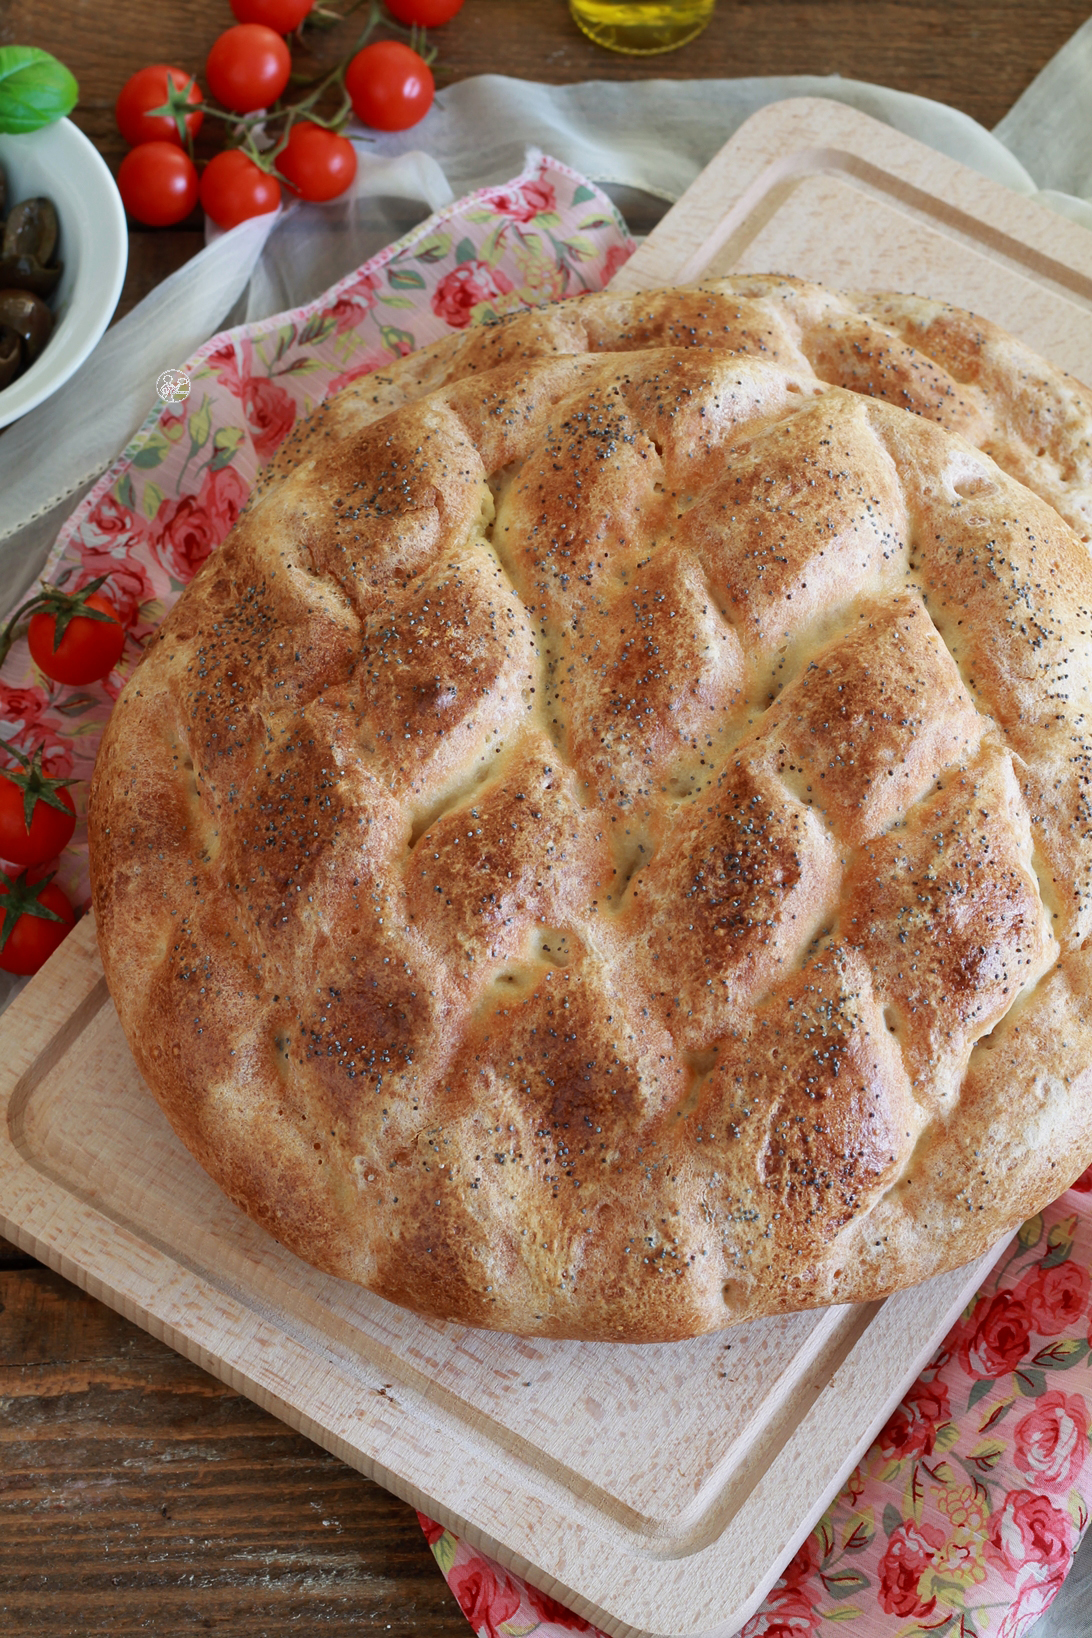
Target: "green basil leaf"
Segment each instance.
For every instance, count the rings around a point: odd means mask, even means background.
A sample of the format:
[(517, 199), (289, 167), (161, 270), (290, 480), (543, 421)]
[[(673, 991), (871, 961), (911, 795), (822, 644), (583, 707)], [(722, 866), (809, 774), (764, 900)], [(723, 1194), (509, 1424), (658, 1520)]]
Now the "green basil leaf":
[(37, 48), (22, 46), (0, 47), (0, 133), (25, 133), (34, 131), (67, 115), (75, 105), (79, 94), (77, 82), (69, 70), (50, 54)]

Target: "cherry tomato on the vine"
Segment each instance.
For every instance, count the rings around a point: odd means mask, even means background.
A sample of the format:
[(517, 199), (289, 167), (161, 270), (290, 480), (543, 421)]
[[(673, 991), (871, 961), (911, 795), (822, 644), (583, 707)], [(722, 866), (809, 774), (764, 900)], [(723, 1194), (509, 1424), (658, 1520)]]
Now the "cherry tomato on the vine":
[(243, 23), (229, 29), (214, 42), (206, 62), (206, 79), (212, 95), (225, 107), (236, 113), (248, 113), (271, 106), (278, 99), (288, 83), (291, 67), (291, 54), (283, 38), (271, 28), (257, 23)]
[(201, 203), (207, 215), (222, 228), (229, 229), (250, 218), (275, 211), (281, 201), (281, 187), (276, 178), (261, 169), (239, 149), (230, 149), (217, 154), (206, 167), (201, 179), (200, 192)]
[(288, 34), (297, 29), (312, 9), (315, 0), (230, 0), (232, 12), (240, 23), (255, 23), (264, 25), (283, 35)]
[[(51, 779), (41, 771), (41, 748), (33, 757), (25, 759), (25, 766), (0, 771), (0, 859), (22, 866), (40, 864), (57, 856), (68, 844), (74, 831), (76, 818), (73, 801), (63, 782)], [(26, 823), (26, 808), (31, 807), (30, 824)]]
[(11, 878), (0, 870), (0, 969), (20, 976), (36, 973), (76, 924), (73, 909), (65, 893), (53, 883), (51, 875), (43, 877), (40, 870), (28, 869)]
[[(85, 599), (85, 606), (107, 617), (101, 620), (75, 614), (68, 621), (57, 644), (56, 639), (56, 615), (49, 612), (34, 613), (29, 622), (27, 638), (31, 655), (40, 670), (54, 680), (67, 685), (82, 685), (104, 678), (113, 670), (124, 648), (125, 630), (112, 601), (96, 592)], [(126, 162), (153, 147), (167, 148), (167, 144), (149, 144), (133, 150)], [(170, 151), (185, 158), (176, 147)]]
[(296, 193), (308, 201), (326, 201), (341, 195), (352, 184), (357, 168), (357, 157), (352, 144), (348, 139), (309, 121), (301, 121), (292, 126), (287, 144), (276, 160), (277, 169)]
[(198, 197), (198, 175), (193, 162), (177, 142), (156, 140), (142, 143), (127, 154), (119, 167), (117, 182), (125, 208), (132, 217), (146, 225), (157, 227), (174, 225), (185, 218), (193, 209)]
[[(203, 101), (203, 95), (192, 75), (181, 69), (158, 63), (141, 69), (127, 80), (115, 102), (116, 125), (130, 147), (157, 140), (181, 144), (175, 120), (168, 115), (151, 115), (150, 110), (166, 105), (168, 98), (168, 77), (178, 91), (185, 91), (188, 103), (196, 105)], [(197, 135), (203, 121), (204, 114), (199, 110), (184, 116), (186, 128), (191, 138)]]
[(409, 128), (423, 118), (432, 104), (434, 93), (434, 79), (428, 66), (420, 55), (402, 42), (391, 40), (382, 40), (366, 46), (352, 58), (345, 72), (345, 84), (355, 112), (363, 123), (377, 130), (397, 131)]
[(441, 26), (451, 20), (462, 7), (464, 0), (385, 0), (387, 10), (399, 21), (407, 26), (416, 24), (421, 27), (430, 28)]

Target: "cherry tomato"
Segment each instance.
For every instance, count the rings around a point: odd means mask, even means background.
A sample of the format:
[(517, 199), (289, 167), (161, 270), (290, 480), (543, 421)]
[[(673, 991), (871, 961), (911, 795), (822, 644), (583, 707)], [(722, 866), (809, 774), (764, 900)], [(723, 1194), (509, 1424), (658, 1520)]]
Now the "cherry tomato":
[(145, 225), (158, 227), (176, 224), (189, 215), (197, 202), (199, 185), (196, 166), (176, 141), (156, 140), (142, 143), (127, 154), (119, 167), (117, 180), (123, 203), (129, 215)]
[(282, 35), (288, 34), (297, 29), (312, 9), (315, 0), (231, 0), (231, 9), (239, 23), (255, 23), (264, 25)]
[(76, 922), (72, 906), (63, 891), (52, 882), (52, 875), (43, 877), (41, 871), (27, 870), (12, 878), (0, 870), (0, 968), (12, 974), (25, 975), (36, 973), (69, 933)]
[(397, 131), (409, 128), (422, 119), (433, 103), (434, 81), (431, 71), (420, 55), (403, 43), (392, 40), (382, 40), (366, 46), (352, 58), (345, 73), (345, 84), (355, 112), (364, 124), (378, 130)]
[[(178, 91), (185, 91), (190, 105), (203, 102), (203, 95), (192, 76), (181, 69), (158, 64), (142, 68), (125, 83), (115, 103), (115, 117), (118, 128), (126, 142), (133, 146), (158, 140), (181, 144), (175, 120), (167, 115), (152, 116), (149, 111), (166, 104), (168, 99), (168, 77)], [(199, 132), (204, 116), (201, 111), (185, 115), (185, 126), (191, 138)]]
[(288, 83), (291, 67), (291, 56), (284, 39), (270, 28), (258, 23), (243, 23), (229, 29), (214, 42), (206, 62), (206, 77), (211, 94), (232, 112), (247, 113), (271, 106), (278, 99)]
[[(65, 785), (71, 782), (52, 779), (41, 770), (42, 747), (29, 757), (9, 745), (7, 749), (19, 759), (21, 766), (0, 772), (0, 857), (21, 866), (39, 864), (53, 858), (63, 850), (71, 839), (76, 823), (73, 801)], [(31, 808), (30, 824), (25, 823), (28, 804)]]
[(238, 149), (229, 149), (215, 156), (206, 167), (200, 185), (201, 203), (207, 215), (222, 228), (229, 229), (250, 218), (276, 210), (281, 200), (281, 188), (276, 178), (262, 170)]
[(357, 157), (351, 141), (309, 121), (302, 121), (292, 126), (287, 144), (276, 160), (277, 168), (295, 192), (309, 201), (326, 201), (341, 195), (351, 184), (357, 171)]
[(462, 7), (464, 0), (386, 0), (387, 10), (399, 21), (408, 26), (414, 24), (426, 28), (441, 26), (451, 20)]
[[(104, 678), (113, 670), (124, 648), (125, 629), (112, 602), (100, 594), (96, 593), (86, 598), (86, 606), (108, 617), (104, 620), (90, 619), (77, 614), (70, 619), (58, 644), (55, 648), (56, 615), (46, 612), (35, 613), (30, 619), (27, 636), (31, 656), (42, 672), (54, 680), (66, 685), (82, 685)], [(153, 147), (167, 148), (168, 144), (149, 144), (133, 150), (127, 159), (131, 159)], [(176, 147), (170, 151), (186, 158)]]

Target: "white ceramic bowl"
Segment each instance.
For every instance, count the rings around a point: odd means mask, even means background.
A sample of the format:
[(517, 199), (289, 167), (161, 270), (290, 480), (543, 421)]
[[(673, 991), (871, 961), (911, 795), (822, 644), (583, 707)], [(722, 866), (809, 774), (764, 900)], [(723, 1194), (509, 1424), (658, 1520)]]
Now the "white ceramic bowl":
[(60, 226), (58, 254), (65, 273), (50, 300), (56, 320), (50, 339), (35, 363), (0, 393), (0, 428), (14, 421), (54, 393), (84, 361), (106, 329), (120, 296), (127, 263), (128, 241), (124, 209), (113, 176), (94, 146), (70, 120), (64, 119), (28, 135), (0, 134), (0, 162), (6, 174), (8, 207), (31, 196), (48, 195), (56, 205)]

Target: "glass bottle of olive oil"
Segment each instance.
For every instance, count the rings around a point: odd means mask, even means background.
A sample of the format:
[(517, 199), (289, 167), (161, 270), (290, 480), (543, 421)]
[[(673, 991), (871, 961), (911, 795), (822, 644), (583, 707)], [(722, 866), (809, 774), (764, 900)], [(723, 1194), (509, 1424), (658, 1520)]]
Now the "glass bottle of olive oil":
[(570, 0), (571, 14), (581, 30), (597, 43), (612, 50), (632, 54), (654, 54), (672, 50), (685, 44), (703, 30), (712, 16), (715, 0)]

